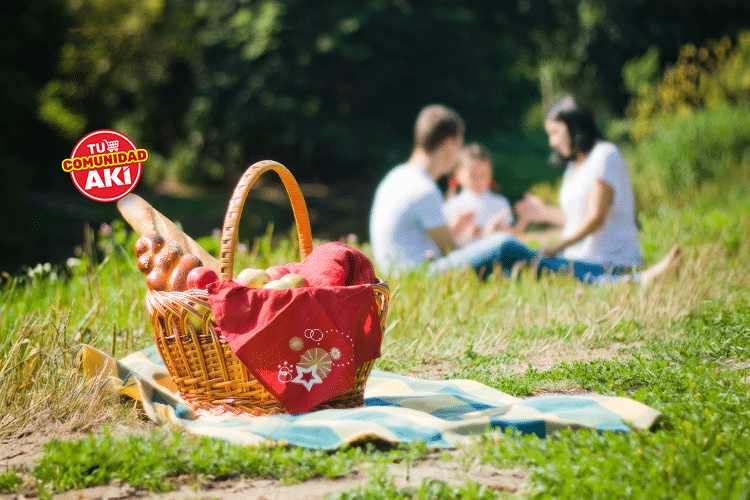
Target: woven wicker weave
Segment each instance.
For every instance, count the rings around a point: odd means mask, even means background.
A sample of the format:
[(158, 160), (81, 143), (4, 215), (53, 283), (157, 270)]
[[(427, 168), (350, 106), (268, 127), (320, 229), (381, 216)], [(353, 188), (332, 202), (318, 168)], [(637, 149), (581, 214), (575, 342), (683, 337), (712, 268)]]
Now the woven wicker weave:
[[(255, 415), (267, 415), (287, 412), (280, 402), (261, 385), (240, 361), (220, 334), (216, 332), (216, 325), (205, 290), (190, 289), (184, 292), (148, 291), (146, 303), (158, 349), (172, 378), (178, 387), (183, 398), (196, 409), (219, 409), (235, 413), (245, 413)], [(221, 279), (231, 279), (234, 275), (233, 269), (239, 219), (250, 188), (260, 175), (269, 170), (274, 170), (279, 174), (290, 199), (297, 226), (301, 259), (305, 258), (312, 249), (311, 230), (306, 206), (301, 190), (290, 172), (281, 164), (270, 161), (261, 161), (250, 166), (240, 180), (230, 200), (223, 227), (219, 259)], [(312, 411), (329, 408), (349, 408), (363, 405), (364, 387), (374, 364), (373, 360), (356, 367), (354, 386), (339, 396), (315, 407)], [(389, 297), (389, 289), (385, 281), (371, 286), (376, 297), (382, 327), (386, 319)]]

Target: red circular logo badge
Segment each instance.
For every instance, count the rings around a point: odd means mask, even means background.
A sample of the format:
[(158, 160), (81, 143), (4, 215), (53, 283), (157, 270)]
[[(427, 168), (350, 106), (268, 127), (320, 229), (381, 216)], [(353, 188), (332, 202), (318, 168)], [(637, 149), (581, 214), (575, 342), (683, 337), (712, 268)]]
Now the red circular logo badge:
[(130, 138), (121, 133), (113, 130), (98, 130), (83, 137), (75, 146), (69, 159), (63, 160), (62, 165), (63, 170), (70, 173), (73, 182), (81, 193), (93, 200), (103, 202), (117, 201), (132, 191), (141, 177), (142, 163), (148, 159), (148, 153), (143, 149), (138, 149)]

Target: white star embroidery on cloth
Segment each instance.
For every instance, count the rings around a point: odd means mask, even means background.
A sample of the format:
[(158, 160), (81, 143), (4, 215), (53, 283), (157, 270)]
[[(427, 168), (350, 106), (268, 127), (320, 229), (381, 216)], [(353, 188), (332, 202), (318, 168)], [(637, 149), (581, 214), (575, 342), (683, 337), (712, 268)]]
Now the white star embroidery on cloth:
[[(295, 378), (291, 380), (292, 383), (296, 383), (304, 385), (309, 392), (314, 384), (318, 383), (322, 383), (323, 380), (320, 378), (316, 371), (317, 365), (313, 365), (303, 369), (300, 365), (296, 365), (297, 370), (297, 374)], [(305, 380), (301, 377), (304, 373), (308, 373), (312, 374), (312, 378), (309, 380)]]

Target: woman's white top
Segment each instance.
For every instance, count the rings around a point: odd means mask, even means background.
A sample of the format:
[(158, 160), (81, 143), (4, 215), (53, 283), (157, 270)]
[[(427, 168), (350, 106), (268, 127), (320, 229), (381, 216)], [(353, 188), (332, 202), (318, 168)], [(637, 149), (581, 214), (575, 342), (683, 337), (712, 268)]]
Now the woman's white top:
[(566, 216), (566, 222), (563, 229), (563, 238), (572, 235), (587, 215), (590, 191), (596, 180), (601, 179), (614, 190), (613, 201), (606, 219), (602, 227), (579, 242), (564, 249), (560, 256), (567, 259), (604, 264), (621, 265), (641, 265), (642, 262), (635, 220), (635, 209), (633, 192), (629, 174), (623, 156), (614, 144), (604, 141), (599, 141), (580, 165), (569, 164), (565, 171), (559, 196), (560, 205)]

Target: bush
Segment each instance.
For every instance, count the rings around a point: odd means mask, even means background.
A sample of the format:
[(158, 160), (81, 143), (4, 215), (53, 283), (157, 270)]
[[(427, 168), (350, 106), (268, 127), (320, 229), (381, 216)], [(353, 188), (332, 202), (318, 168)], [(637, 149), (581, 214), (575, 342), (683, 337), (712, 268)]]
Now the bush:
[(623, 77), (628, 88), (635, 96), (629, 103), (627, 109), (628, 119), (624, 126), (633, 142), (630, 152), (636, 194), (640, 208), (651, 206), (658, 200), (682, 192), (689, 193), (689, 188), (709, 179), (724, 181), (746, 177), (750, 169), (750, 124), (747, 119), (750, 106), (750, 30), (739, 34), (735, 45), (726, 37), (719, 41), (711, 40), (698, 49), (692, 44), (682, 45), (677, 62), (657, 76), (658, 50), (651, 48), (642, 57), (630, 61), (623, 67)]
[(682, 46), (676, 63), (665, 70), (662, 76), (652, 83), (653, 72), (658, 56), (653, 47), (639, 59), (628, 62), (623, 69), (623, 76), (629, 89), (635, 96), (628, 104), (626, 112), (631, 121), (630, 136), (637, 141), (660, 133), (660, 127), (668, 126), (675, 117), (686, 117), (697, 111), (716, 108), (727, 103), (735, 105), (750, 102), (750, 80), (747, 76), (750, 71), (750, 30), (738, 35), (737, 44), (733, 47), (729, 37), (724, 37), (719, 41), (709, 40), (704, 47), (697, 48), (691, 44)]
[(747, 178), (750, 172), (750, 104), (735, 105), (723, 104), (711, 109), (704, 109), (676, 119), (671, 125), (656, 125), (654, 133), (636, 144), (633, 149), (634, 184), (641, 206), (669, 194), (673, 194), (708, 179), (725, 180), (731, 178)]

